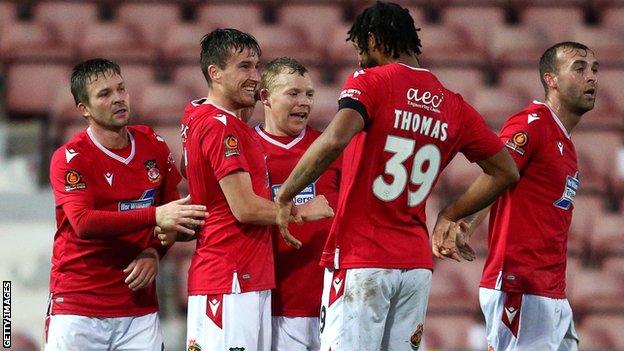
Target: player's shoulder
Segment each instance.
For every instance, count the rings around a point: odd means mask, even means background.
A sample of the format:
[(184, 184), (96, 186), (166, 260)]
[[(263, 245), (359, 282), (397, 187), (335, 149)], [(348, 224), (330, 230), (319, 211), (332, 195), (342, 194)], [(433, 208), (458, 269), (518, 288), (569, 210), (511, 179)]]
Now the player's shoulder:
[(73, 161), (75, 163), (91, 153), (92, 145), (89, 140), (86, 130), (83, 130), (74, 135), (72, 138), (55, 150), (50, 163), (53, 165), (61, 163), (63, 164), (67, 163), (68, 164)]
[(550, 119), (550, 111), (546, 105), (535, 101), (525, 107), (508, 118), (503, 127), (514, 126), (523, 126), (526, 128), (536, 129), (541, 127), (546, 121)]
[(314, 139), (318, 138), (318, 137), (323, 133), (309, 126), (306, 126), (306, 130), (305, 131), (306, 135), (305, 136), (309, 138)]

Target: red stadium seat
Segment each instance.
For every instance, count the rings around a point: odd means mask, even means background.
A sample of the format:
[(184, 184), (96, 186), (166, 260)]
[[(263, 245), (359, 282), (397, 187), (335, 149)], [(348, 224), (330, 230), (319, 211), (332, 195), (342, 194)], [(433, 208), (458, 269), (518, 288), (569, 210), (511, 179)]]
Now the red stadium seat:
[(605, 27), (620, 30), (624, 30), (624, 21), (621, 19), (624, 18), (624, 6), (613, 6), (603, 10), (602, 16), (602, 23)]
[[(506, 88), (517, 89), (523, 92), (531, 100), (537, 100), (543, 102), (545, 99), (545, 92), (540, 80), (540, 75), (536, 63), (535, 67), (525, 67), (509, 68), (502, 71), (500, 77), (500, 84)], [(531, 101), (527, 101), (528, 104)]]
[(624, 288), (624, 281), (619, 277), (599, 269), (582, 269), (577, 271), (573, 271), (574, 267), (569, 267), (570, 271), (568, 275), (566, 294), (571, 302), (573, 309), (577, 308), (579, 312), (588, 311), (595, 311), (612, 310), (616, 308), (623, 309), (624, 303), (621, 299), (621, 293)]
[(320, 59), (319, 55), (308, 39), (306, 32), (298, 27), (291, 27), (287, 25), (261, 25), (250, 30), (262, 48), (262, 58), (265, 62), (281, 56), (290, 56), (304, 63), (313, 63)]
[(169, 26), (165, 32), (160, 47), (165, 60), (170, 63), (192, 63), (198, 66), (201, 49), (201, 41), (202, 37), (217, 27), (211, 27), (207, 25), (198, 24), (176, 23)]
[(173, 74), (173, 81), (176, 85), (185, 87), (187, 89), (192, 92), (193, 99), (197, 99), (206, 96), (208, 91), (207, 83), (198, 63), (190, 64), (177, 66)]
[(262, 9), (260, 4), (248, 3), (210, 3), (199, 7), (197, 13), (198, 22), (208, 26), (208, 28), (227, 27), (232, 27), (243, 31), (247, 31), (262, 24)]
[[(583, 182), (583, 176), (587, 177), (588, 172), (590, 177), (592, 172), (598, 177), (603, 178), (610, 173), (612, 167), (615, 163), (616, 157), (616, 153), (621, 143), (621, 136), (618, 132), (612, 131), (584, 131), (580, 130), (577, 132), (572, 132), (572, 138), (577, 152), (579, 163), (579, 167), (581, 171), (581, 182)], [(585, 163), (585, 167), (581, 166)]]
[(428, 313), (425, 320), (423, 336), (429, 350), (465, 350), (469, 343), (468, 335), (470, 330), (475, 326), (483, 325), (470, 315), (452, 315)]
[(82, 29), (89, 25), (98, 21), (97, 6), (96, 2), (76, 2), (54, 1), (43, 1), (37, 3), (34, 9), (34, 18), (36, 22), (43, 23), (49, 23), (58, 28), (59, 34), (64, 42), (70, 43), (73, 47), (77, 46), (81, 35)]
[(315, 86), (314, 103), (312, 107), (309, 123), (313, 128), (320, 130), (324, 130), (325, 128), (333, 118), (338, 110), (338, 99), (341, 87), (340, 85), (324, 86)]
[(134, 109), (139, 116), (140, 123), (153, 124), (178, 125), (183, 115), (184, 109), (192, 97), (189, 91), (182, 87), (173, 84), (155, 83), (145, 85), (140, 94), (135, 99)]
[(35, 22), (13, 22), (4, 24), (0, 33), (0, 57), (6, 60), (11, 60), (47, 62), (55, 60), (68, 60), (71, 56), (72, 52), (67, 43), (63, 42), (53, 26)]
[[(581, 193), (576, 198), (574, 202), (574, 207), (569, 235), (568, 250), (574, 252), (578, 253), (590, 246), (590, 235), (597, 222), (604, 211), (604, 200), (601, 196), (595, 195), (585, 195)], [(583, 185), (581, 185), (581, 189), (583, 189)], [(580, 179), (583, 183), (583, 178)]]
[(604, 350), (608, 349), (613, 350), (624, 350), (624, 339), (622, 336), (622, 328), (624, 325), (624, 315), (620, 310), (620, 313), (608, 313), (592, 314), (586, 317), (582, 324), (583, 328), (582, 330), (593, 330), (589, 333), (598, 333), (603, 341), (596, 340), (596, 344), (588, 343), (589, 339), (584, 343), (582, 337), (580, 340), (580, 345), (593, 349), (599, 349)]
[(504, 13), (501, 7), (480, 7), (466, 6), (464, 7), (450, 7), (445, 9), (443, 13), (443, 21), (444, 25), (458, 26), (470, 34), (474, 41), (475, 46), (485, 49), (493, 28), (501, 27), (504, 23)]
[(279, 23), (292, 27), (299, 27), (305, 31), (312, 45), (319, 50), (325, 47), (328, 35), (334, 27), (343, 25), (342, 16), (342, 10), (340, 6), (336, 4), (327, 3), (325, 4), (287, 4), (279, 8)]
[(538, 29), (527, 26), (510, 26), (504, 25), (504, 26), (491, 29), (491, 37), (488, 50), (491, 57), (495, 65), (505, 67), (517, 65), (535, 67), (542, 54), (552, 43), (546, 32), (543, 32)]
[(358, 67), (358, 59), (356, 50), (354, 48), (352, 43), (346, 41), (347, 33), (350, 28), (350, 24), (333, 28), (330, 34), (328, 34), (327, 47), (328, 57), (330, 60), (330, 64), (337, 66)]
[(430, 24), (425, 26), (418, 34), (421, 40), (422, 48), (422, 59), (424, 67), (438, 66), (481, 65), (485, 58), (485, 52), (476, 46), (473, 39), (465, 30), (460, 27), (451, 25), (436, 25)]
[[(472, 310), (477, 303), (476, 297), (478, 292), (472, 289), (474, 281), (469, 277), (463, 275), (461, 271), (456, 268), (460, 264), (452, 260), (448, 259), (443, 261), (437, 260), (435, 262), (434, 270), (428, 307), (429, 311), (442, 311), (447, 312), (468, 311)], [(462, 264), (471, 264), (465, 262)]]
[[(621, 92), (621, 86), (624, 81), (624, 68), (614, 69), (600, 68), (598, 72), (598, 92), (596, 104), (600, 104), (603, 97), (608, 96), (616, 107), (620, 112), (624, 111), (624, 96)], [(597, 58), (600, 62), (600, 52), (597, 51)]]
[(497, 87), (483, 87), (476, 89), (473, 101), (467, 101), (479, 112), (484, 116), (487, 122), (490, 127), (498, 128), (513, 114), (519, 111), (532, 101), (520, 91), (514, 88), (510, 88), (499, 86)]
[(601, 257), (611, 254), (624, 254), (624, 248), (612, 244), (616, 243), (624, 241), (624, 216), (620, 213), (602, 213), (600, 217), (596, 221), (591, 236), (591, 243), (592, 249)]
[(179, 163), (182, 158), (182, 150), (180, 128), (179, 122), (178, 124), (173, 124), (165, 125), (161, 124), (153, 125), (152, 127), (160, 137), (161, 136), (168, 145), (179, 170), (180, 165)]
[(159, 41), (164, 37), (166, 28), (172, 24), (180, 21), (180, 7), (174, 3), (123, 3), (116, 9), (117, 19), (121, 22), (135, 25), (149, 44), (153, 45), (157, 45)]
[(571, 36), (571, 31), (570, 29), (582, 23), (583, 19), (583, 13), (581, 7), (530, 7), (522, 12), (522, 24), (532, 28), (536, 28), (542, 31), (547, 32), (553, 43), (569, 40)]
[(15, 5), (13, 3), (9, 2), (0, 2), (0, 26), (2, 26), (6, 24), (14, 22), (16, 17), (15, 9)]
[(79, 46), (79, 51), (82, 58), (105, 57), (115, 60), (121, 63), (134, 62), (151, 62), (155, 60), (156, 56), (156, 48), (148, 44), (135, 26), (129, 24), (112, 22), (107, 22), (103, 23), (93, 23), (83, 28)]
[(124, 64), (120, 67), (124, 82), (129, 93), (131, 102), (133, 101), (133, 97), (138, 97), (141, 93), (144, 87), (154, 81), (154, 70), (151, 65), (139, 64)]
[(44, 114), (49, 111), (50, 105), (58, 90), (67, 89), (70, 73), (70, 69), (68, 66), (56, 64), (12, 64), (7, 67), (6, 80), (6, 108), (9, 113), (28, 114)]

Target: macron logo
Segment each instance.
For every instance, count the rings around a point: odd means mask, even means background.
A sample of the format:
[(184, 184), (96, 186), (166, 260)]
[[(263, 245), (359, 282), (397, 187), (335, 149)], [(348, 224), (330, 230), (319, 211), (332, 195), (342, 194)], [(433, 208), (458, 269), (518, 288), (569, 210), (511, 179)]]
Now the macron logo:
[(336, 292), (337, 294), (340, 289), (343, 281), (339, 278), (337, 278), (333, 281), (333, 285)]
[(357, 70), (359, 71), (355, 71), (353, 75), (354, 78), (356, 78), (360, 75), (364, 75), (365, 73), (365, 71), (363, 70)]
[(505, 312), (509, 321), (509, 324), (513, 324), (512, 323), (518, 311), (513, 307), (505, 307)]
[(528, 115), (528, 124), (529, 124), (536, 120), (540, 119), (540, 118), (537, 114), (533, 113), (529, 114)]
[(79, 154), (79, 153), (74, 151), (74, 149), (67, 149), (65, 150), (66, 160), (68, 164), (73, 158)]
[(225, 115), (221, 114), (217, 114), (214, 118), (218, 120), (224, 124), (225, 125), (227, 125), (227, 120)]
[(209, 301), (209, 306), (211, 311), (214, 317), (216, 314), (220, 304), (220, 301), (216, 299), (212, 299), (214, 300)]
[(113, 176), (113, 174), (109, 172), (104, 175), (107, 182), (108, 182), (109, 186), (112, 186)]

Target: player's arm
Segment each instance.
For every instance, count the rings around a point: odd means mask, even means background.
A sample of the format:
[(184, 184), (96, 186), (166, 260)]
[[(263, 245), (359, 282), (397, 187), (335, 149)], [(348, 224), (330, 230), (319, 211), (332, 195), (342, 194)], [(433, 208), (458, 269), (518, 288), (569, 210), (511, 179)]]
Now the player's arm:
[[(464, 217), (469, 216), (483, 209), (492, 203), (500, 193), (517, 182), (519, 179), (519, 174), (516, 166), (512, 158), (506, 150), (502, 149), (496, 154), (485, 160), (477, 162), (483, 171), (471, 185), (466, 192), (440, 212), (434, 230), (432, 238), (432, 249), (435, 256), (439, 258), (446, 256), (459, 260), (455, 247), (455, 241), (454, 232), (450, 230), (455, 222)], [(448, 235), (450, 231), (452, 235)]]
[(360, 108), (361, 104), (352, 99), (355, 108), (341, 108), (326, 129), (314, 142), (302, 157), (278, 192), (275, 201), (278, 207), (278, 214), (277, 223), (284, 239), (289, 244), (298, 248), (302, 244), (288, 232), (287, 228), (292, 207), (292, 198), (309, 184), (320, 176), (338, 157), (353, 137), (364, 128), (365, 112), (363, 116)]
[[(276, 204), (255, 194), (253, 190), (250, 175), (246, 172), (238, 171), (227, 175), (218, 181), (225, 196), (232, 213), (239, 222), (260, 225), (271, 225), (276, 224), (277, 212), (277, 208)], [(327, 218), (333, 216), (333, 212), (324, 196), (320, 195), (300, 206), (290, 214), (289, 219), (298, 221), (303, 220), (309, 221)]]

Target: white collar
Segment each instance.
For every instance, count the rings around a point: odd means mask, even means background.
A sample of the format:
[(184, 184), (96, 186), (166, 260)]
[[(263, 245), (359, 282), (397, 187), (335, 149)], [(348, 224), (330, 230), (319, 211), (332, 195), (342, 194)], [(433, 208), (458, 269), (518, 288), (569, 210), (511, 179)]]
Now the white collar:
[(552, 118), (553, 118), (556, 123), (564, 133), (565, 136), (569, 139), (570, 139), (570, 134), (565, 127), (555, 112), (545, 103), (535, 100), (532, 102), (535, 104), (540, 104), (546, 106), (551, 113)]
[(120, 162), (125, 164), (129, 164), (132, 160), (135, 154), (135, 141), (131, 133), (128, 130), (128, 135), (130, 140), (131, 146), (131, 150), (130, 155), (126, 158), (121, 157), (108, 149), (104, 146), (97, 140), (90, 127), (86, 131), (89, 137), (95, 145), (97, 147), (108, 156)]
[(283, 148), (288, 150), (289, 149), (296, 145), (298, 142), (302, 140), (305, 135), (306, 129), (305, 127), (297, 137), (287, 144), (285, 144), (277, 140), (276, 140), (269, 135), (265, 133), (261, 126), (261, 123), (254, 128), (259, 135), (261, 137), (268, 142), (279, 147)]
[(415, 67), (413, 67), (403, 63), (398, 63), (398, 64), (406, 67), (410, 69), (418, 71), (422, 71), (429, 72), (429, 70), (427, 69)]

